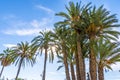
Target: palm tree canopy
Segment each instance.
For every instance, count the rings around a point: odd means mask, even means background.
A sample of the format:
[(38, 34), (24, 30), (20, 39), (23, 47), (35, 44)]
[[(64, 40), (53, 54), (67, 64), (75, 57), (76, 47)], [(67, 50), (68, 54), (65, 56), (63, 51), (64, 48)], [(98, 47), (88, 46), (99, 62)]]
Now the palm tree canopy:
[(5, 49), (7, 50), (3, 50), (3, 53), (0, 54), (1, 65), (6, 66), (10, 65), (13, 61), (14, 63), (14, 59), (10, 57), (12, 56), (11, 55), (13, 51), (9, 48)]
[(30, 44), (27, 42), (23, 43), (25, 42), (20, 42), (22, 43), (18, 43), (17, 46), (12, 48), (14, 52), (13, 54), (12, 54), (15, 60), (16, 65), (15, 63), (16, 66), (20, 61), (23, 57), (23, 59), (22, 66), (25, 67), (25, 65), (29, 63), (33, 66), (34, 62), (35, 64), (34, 51), (35, 51), (34, 48), (32, 48)]
[(109, 66), (112, 64), (117, 63), (115, 62), (120, 62), (120, 45), (119, 47), (120, 43), (118, 43), (114, 42), (114, 43), (109, 41), (102, 38), (98, 39), (100, 40), (97, 40), (96, 44), (94, 46), (94, 50), (96, 54), (97, 58), (97, 63), (99, 64), (100, 63), (105, 67), (110, 68), (108, 69), (113, 69)]
[(37, 52), (42, 54), (45, 49), (47, 49), (47, 52), (49, 52), (49, 61), (52, 62), (53, 62), (54, 58), (53, 49), (54, 46), (53, 41), (54, 41), (51, 37), (51, 33), (53, 32), (50, 31), (40, 31), (38, 36), (34, 38), (31, 42), (32, 42), (32, 47), (36, 48), (36, 51), (39, 51)]
[(120, 27), (120, 25), (118, 23), (118, 19), (116, 18), (116, 14), (110, 14), (110, 10), (109, 12), (106, 8), (103, 7), (103, 5), (98, 8), (95, 7), (97, 6), (95, 6), (89, 10), (89, 15), (87, 23), (88, 22), (89, 22), (88, 27), (86, 30), (86, 35), (87, 33), (90, 38), (90, 36), (94, 36), (94, 38), (97, 38), (98, 36), (102, 36), (107, 39), (117, 40), (118, 36), (119, 38), (120, 32), (117, 31), (112, 28), (116, 27)]
[(57, 16), (61, 16), (61, 17), (65, 18), (64, 21), (57, 22), (55, 25), (68, 25), (74, 29), (78, 32), (80, 33), (84, 31), (83, 29), (85, 29), (87, 22), (85, 23), (86, 20), (88, 16), (88, 11), (91, 7), (91, 5), (90, 7), (91, 3), (89, 3), (86, 5), (81, 6), (81, 2), (79, 3), (74, 4), (73, 2), (69, 2), (69, 6), (66, 6), (67, 12), (69, 13), (61, 12), (56, 14)]

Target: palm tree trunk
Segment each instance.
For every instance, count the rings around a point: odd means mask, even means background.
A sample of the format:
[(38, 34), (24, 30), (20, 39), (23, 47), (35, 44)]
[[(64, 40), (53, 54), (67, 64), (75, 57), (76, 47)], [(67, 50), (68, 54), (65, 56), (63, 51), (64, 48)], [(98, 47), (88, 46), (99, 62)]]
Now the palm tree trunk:
[(47, 49), (45, 49), (45, 53), (44, 62), (44, 66), (43, 73), (42, 80), (45, 80), (46, 72), (46, 68), (47, 56)]
[(72, 80), (76, 80), (75, 75), (73, 63), (71, 61), (70, 66), (71, 70), (71, 74)]
[(65, 43), (63, 40), (62, 44), (63, 52), (64, 64), (65, 68), (66, 78), (67, 80), (71, 80), (70, 79), (69, 69), (67, 59), (67, 55)]
[(65, 54), (64, 57), (64, 63), (65, 67), (66, 79), (69, 80), (70, 80), (69, 68), (68, 65), (66, 53), (62, 53)]
[(93, 52), (91, 52), (90, 55), (90, 72), (91, 80), (97, 80), (97, 73), (96, 64), (96, 60), (95, 56)]
[(77, 80), (81, 80), (80, 76), (79, 67), (79, 63), (77, 51), (76, 50), (75, 55), (76, 67), (76, 76)]
[(81, 34), (77, 33), (77, 49), (79, 62), (79, 66), (80, 76), (81, 80), (86, 80), (85, 72), (84, 63), (83, 55), (81, 50), (81, 46), (80, 39), (81, 41), (80, 36), (80, 35)]
[(0, 73), (0, 79), (1, 77), (5, 66), (2, 66), (2, 69)]
[(98, 76), (99, 80), (104, 80), (104, 73), (102, 64), (100, 63), (98, 66)]
[(90, 48), (91, 46), (90, 50), (91, 48), (90, 55), (90, 63), (89, 61), (90, 67), (90, 74), (91, 80), (97, 80), (97, 71), (96, 58), (93, 48), (94, 47), (92, 47), (94, 42), (92, 41), (95, 39), (91, 38), (90, 41), (91, 43)]
[(24, 58), (21, 58), (19, 66), (17, 73), (15, 80), (19, 79), (18, 78), (18, 74), (19, 75), (22, 64)]

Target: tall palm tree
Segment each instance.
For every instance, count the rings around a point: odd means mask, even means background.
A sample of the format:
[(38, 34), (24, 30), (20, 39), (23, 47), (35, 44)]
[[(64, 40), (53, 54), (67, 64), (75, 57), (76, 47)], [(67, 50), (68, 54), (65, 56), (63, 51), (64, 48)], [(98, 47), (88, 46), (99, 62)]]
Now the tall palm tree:
[(115, 14), (111, 15), (109, 11), (101, 6), (100, 7), (96, 9), (95, 5), (93, 8), (89, 10), (89, 12), (87, 20), (86, 19), (88, 27), (86, 29), (86, 33), (88, 36), (90, 44), (90, 57), (89, 55), (90, 59), (90, 63), (89, 61), (90, 65), (90, 75), (92, 80), (97, 80), (97, 72), (96, 59), (93, 48), (93, 45), (96, 39), (98, 39), (98, 37), (102, 36), (106, 39), (111, 40), (111, 39), (113, 40), (117, 40), (118, 36), (119, 36), (120, 32), (113, 30), (114, 27), (119, 27), (118, 23), (117, 25), (118, 19), (117, 21), (116, 16)]
[[(79, 70), (79, 66), (77, 65), (79, 65), (77, 61), (78, 61), (78, 55), (76, 55), (77, 51), (77, 47), (75, 46), (77, 46), (76, 42), (76, 38), (75, 31), (74, 32), (71, 28), (65, 29), (64, 30), (60, 32), (59, 29), (66, 28), (61, 26), (62, 27), (59, 27), (57, 25), (57, 31), (54, 32), (57, 32), (57, 33), (55, 33), (58, 37), (57, 38), (58, 42), (56, 42), (60, 44), (59, 41), (60, 43), (61, 39), (65, 39), (66, 42), (65, 42), (67, 54), (67, 61), (69, 66), (70, 64), (71, 72), (71, 76), (72, 80), (80, 79), (79, 78), (80, 75)], [(84, 38), (82, 41), (81, 39), (81, 44), (83, 56), (83, 58), (86, 58), (89, 51), (87, 50), (88, 46), (88, 45), (87, 41), (88, 43), (87, 39), (85, 40)], [(76, 76), (73, 74), (75, 74), (74, 69), (74, 67), (72, 66), (76, 65)], [(61, 59), (57, 62), (62, 62), (65, 60), (61, 60), (64, 58), (58, 57), (59, 58)], [(63, 67), (63, 66), (64, 62), (61, 67), (60, 65), (58, 69), (62, 67)], [(83, 62), (84, 64), (84, 68), (85, 66), (85, 62)], [(58, 33), (59, 31), (60, 34), (58, 36)], [(87, 42), (87, 46), (86, 44)], [(67, 74), (66, 75), (67, 77)]]
[[(74, 44), (72, 44), (72, 42), (73, 40), (72, 40), (71, 43), (68, 41), (71, 40), (70, 38), (73, 37), (71, 36), (71, 37), (69, 36), (69, 40), (66, 41), (68, 43), (66, 43), (66, 51), (67, 51), (67, 62), (70, 69), (70, 73), (71, 73), (71, 80), (76, 80), (75, 71), (74, 71), (74, 65), (75, 65), (75, 55), (74, 55), (75, 54), (74, 52), (75, 52), (74, 46), (73, 46)], [(64, 55), (62, 55), (59, 53), (57, 57), (58, 57), (59, 60), (58, 60), (58, 63), (62, 63), (62, 65), (58, 67), (57, 71), (58, 70), (64, 66), (64, 57), (63, 57)], [(73, 38), (72, 38), (73, 39)]]
[(54, 46), (52, 42), (53, 41), (50, 36), (51, 32), (52, 31), (42, 31), (44, 32), (40, 31), (40, 34), (32, 40), (32, 46), (35, 48), (37, 48), (35, 49), (42, 53), (44, 51), (45, 54), (44, 59), (44, 66), (43, 73), (42, 80), (45, 80), (46, 72), (46, 65), (48, 64), (46, 64), (48, 56), (48, 52), (50, 49), (51, 54), (50, 52), (50, 58), (49, 56), (50, 61), (52, 61), (53, 63), (54, 55), (52, 51), (52, 47)]
[(14, 50), (14, 54), (12, 54), (12, 55), (15, 60), (15, 65), (18, 65), (18, 70), (16, 75), (15, 80), (17, 80), (22, 66), (24, 67), (28, 64), (30, 64), (32, 67), (35, 62), (34, 54), (34, 50), (35, 51), (28, 42), (23, 43), (25, 42), (20, 42), (22, 43), (18, 43), (17, 46), (12, 48), (13, 52)]
[[(80, 73), (78, 72), (79, 70), (78, 66), (79, 68), (79, 64), (77, 62), (78, 56), (76, 55), (77, 49), (76, 45), (77, 46), (76, 42), (76, 38), (75, 31), (72, 31), (71, 28), (68, 32), (68, 36), (70, 37), (68, 37), (66, 45), (67, 45), (67, 49), (66, 49), (68, 53), (68, 57), (67, 55), (69, 65), (70, 65), (71, 70), (71, 74), (72, 80), (80, 79), (76, 77), (79, 77)], [(83, 58), (83, 59), (88, 58), (87, 56), (89, 51), (88, 48), (88, 43), (86, 42), (88, 42), (86, 38), (82, 38), (81, 42), (80, 40), (82, 50)], [(75, 74), (74, 69), (74, 67), (72, 66), (76, 65), (76, 76), (73, 74)], [(85, 63), (83, 60), (83, 62), (85, 68)]]
[(86, 30), (84, 30), (86, 26), (85, 22), (86, 16), (85, 16), (87, 12), (90, 8), (90, 3), (86, 5), (81, 7), (79, 3), (76, 3), (76, 6), (73, 2), (69, 2), (69, 7), (66, 6), (66, 8), (68, 12), (69, 13), (61, 12), (55, 15), (61, 16), (65, 18), (64, 21), (62, 21), (55, 24), (58, 25), (68, 25), (73, 29), (75, 30), (77, 38), (76, 40), (77, 48), (78, 61), (79, 65), (80, 78), (77, 80), (86, 80), (85, 73), (84, 61), (82, 52), (81, 47), (81, 43), (80, 43), (82, 36), (85, 36), (84, 31)]
[(12, 54), (12, 49), (11, 51), (8, 47), (7, 49), (2, 51), (4, 52), (0, 54), (0, 58), (2, 67), (2, 69), (0, 73), (0, 78), (1, 78), (3, 71), (5, 67), (10, 65), (14, 60), (13, 61), (12, 57), (10, 57), (11, 52)]
[(118, 43), (114, 42), (114, 43), (107, 40), (105, 40), (102, 38), (101, 38), (98, 40), (97, 41), (94, 46), (94, 50), (97, 58), (98, 70), (98, 79), (100, 80), (104, 80), (104, 68), (106, 67), (110, 69), (113, 69), (109, 66), (112, 64), (117, 63), (115, 62), (120, 62), (120, 49), (119, 45), (120, 43)]
[(68, 28), (67, 28), (63, 26), (55, 26), (54, 33), (52, 35), (55, 41), (55, 44), (57, 48), (56, 49), (57, 54), (62, 54), (63, 56), (63, 62), (65, 67), (66, 79), (69, 80), (70, 80), (69, 67), (67, 59), (68, 55), (67, 49), (67, 45), (66, 44), (69, 37), (68, 35), (69, 33), (68, 32)]

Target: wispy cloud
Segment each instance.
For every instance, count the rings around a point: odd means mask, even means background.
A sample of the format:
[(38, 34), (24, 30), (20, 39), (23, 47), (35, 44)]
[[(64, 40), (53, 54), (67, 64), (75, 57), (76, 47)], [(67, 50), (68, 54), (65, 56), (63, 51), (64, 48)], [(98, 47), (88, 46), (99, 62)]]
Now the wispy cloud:
[(40, 22), (39, 24), (38, 20), (34, 20), (30, 23), (33, 27), (37, 28), (40, 27)]
[[(15, 21), (10, 21), (7, 17), (6, 19), (8, 19), (7, 22), (8, 20), (7, 24), (10, 26), (6, 29), (2, 30), (2, 33), (9, 35), (16, 35), (20, 36), (33, 35), (38, 34), (41, 30), (47, 28), (48, 29), (52, 26), (50, 26), (52, 19), (48, 18), (43, 18), (39, 20), (38, 19), (34, 19), (30, 21), (25, 21), (17, 19), (13, 20)], [(11, 20), (11, 17), (10, 18)]]
[(3, 33), (10, 35), (17, 35), (21, 36), (32, 35), (37, 34), (42, 30), (40, 29), (20, 29), (16, 30), (7, 30)]
[(43, 10), (49, 13), (53, 13), (55, 12), (51, 9), (41, 5), (36, 5), (35, 7), (41, 10)]
[(37, 20), (35, 19), (30, 22), (30, 25), (35, 28), (44, 27), (48, 25), (52, 19), (48, 18), (42, 18), (41, 20)]
[(15, 44), (3, 44), (4, 47), (9, 48), (16, 46)]

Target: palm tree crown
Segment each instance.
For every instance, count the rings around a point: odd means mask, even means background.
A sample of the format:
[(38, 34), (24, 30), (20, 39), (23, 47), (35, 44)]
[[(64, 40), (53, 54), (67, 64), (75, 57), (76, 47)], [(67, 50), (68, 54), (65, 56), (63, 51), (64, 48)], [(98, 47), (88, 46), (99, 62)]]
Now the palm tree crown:
[(25, 42), (20, 42), (22, 43), (18, 43), (17, 46), (12, 48), (14, 52), (13, 56), (15, 60), (15, 65), (18, 65), (18, 71), (15, 79), (17, 80), (21, 67), (22, 66), (24, 67), (29, 63), (32, 67), (35, 62), (34, 53), (35, 50), (31, 47), (31, 44), (30, 46), (28, 42), (23, 43)]
[(51, 40), (50, 34), (51, 36), (51, 31), (42, 31), (44, 32), (40, 31), (40, 35), (39, 35), (32, 40), (32, 45), (36, 50), (37, 51), (42, 53), (44, 50), (45, 55), (44, 58), (45, 56), (44, 61), (44, 66), (43, 73), (42, 80), (45, 80), (46, 72), (46, 64), (48, 56), (48, 52), (50, 52), (49, 55), (49, 61), (52, 62), (53, 62), (54, 56), (52, 49), (53, 45), (54, 46), (52, 42), (53, 40), (52, 38)]

